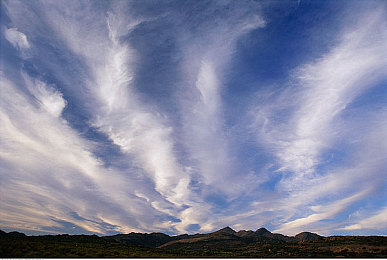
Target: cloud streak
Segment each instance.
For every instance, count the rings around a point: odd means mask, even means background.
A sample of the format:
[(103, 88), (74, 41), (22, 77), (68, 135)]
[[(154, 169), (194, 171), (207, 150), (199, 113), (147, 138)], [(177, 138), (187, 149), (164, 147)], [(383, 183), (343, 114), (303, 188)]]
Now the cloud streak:
[(356, 224), (352, 224), (344, 227), (342, 230), (352, 230), (371, 229), (387, 229), (387, 223), (385, 219), (385, 217), (387, 213), (387, 209), (382, 209), (374, 215), (370, 217), (362, 219)]

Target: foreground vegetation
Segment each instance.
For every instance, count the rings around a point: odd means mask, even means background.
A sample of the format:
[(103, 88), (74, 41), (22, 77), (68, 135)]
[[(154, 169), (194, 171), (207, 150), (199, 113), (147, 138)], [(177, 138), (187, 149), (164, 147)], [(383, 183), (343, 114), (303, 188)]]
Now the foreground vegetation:
[(329, 237), (319, 241), (291, 243), (279, 242), (258, 242), (246, 245), (230, 241), (219, 240), (208, 243), (201, 241), (200, 243), (184, 244), (174, 248), (153, 248), (120, 242), (96, 236), (79, 236), (60, 235), (56, 236), (36, 236), (14, 237), (0, 237), (0, 257), (5, 258), (26, 258), (57, 257), (61, 258), (68, 257), (84, 257), (91, 258), (96, 257), (100, 258), (109, 257), (119, 258), (142, 257), (255, 257), (383, 257), (387, 257), (387, 237)]
[(41, 237), (7, 238), (0, 238), (0, 257), (5, 258), (9, 257), (16, 258), (33, 258), (48, 257), (52, 258), (75, 257), (84, 257), (91, 258), (96, 257), (100, 258), (105, 257), (114, 257), (118, 258), (123, 257), (174, 257), (174, 255), (163, 252), (164, 250), (149, 248), (137, 245), (133, 245), (110, 241), (97, 237), (54, 236), (43, 236)]

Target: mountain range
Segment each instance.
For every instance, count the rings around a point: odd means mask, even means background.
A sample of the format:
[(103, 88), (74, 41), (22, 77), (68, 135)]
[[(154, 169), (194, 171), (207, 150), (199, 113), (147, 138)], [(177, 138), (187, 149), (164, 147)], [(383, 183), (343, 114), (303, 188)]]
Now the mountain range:
[(0, 257), (21, 257), (25, 258), (46, 257), (141, 257), (387, 257), (387, 236), (334, 236), (326, 237), (310, 232), (303, 232), (293, 236), (288, 236), (271, 232), (264, 228), (260, 228), (254, 231), (250, 230), (244, 230), (236, 231), (229, 227), (226, 227), (211, 233), (190, 235), (186, 234), (173, 236), (161, 233), (139, 233), (119, 234), (107, 236), (87, 235), (70, 235), (66, 234), (52, 235), (28, 236), (22, 233), (14, 231), (8, 233), (0, 230)]
[[(243, 230), (237, 232), (229, 227), (226, 227), (211, 233), (190, 235), (186, 234), (174, 236), (170, 236), (163, 233), (137, 233), (133, 232), (128, 234), (119, 234), (111, 236), (104, 236), (101, 238), (127, 244), (139, 245), (154, 248), (174, 248), (188, 246), (192, 247), (192, 245), (197, 244), (199, 245), (205, 243), (208, 245), (217, 244), (220, 242), (244, 245), (257, 242), (293, 242), (314, 241), (323, 239), (323, 237), (317, 234), (309, 232), (302, 232), (293, 237), (275, 233), (272, 233), (265, 228), (260, 228), (255, 231), (247, 230), (249, 231)], [(22, 237), (27, 235), (15, 231), (7, 233), (0, 230), (0, 236), (5, 237)], [(71, 237), (81, 237), (86, 235), (74, 235)], [(58, 235), (61, 236), (70, 236), (68, 235)]]

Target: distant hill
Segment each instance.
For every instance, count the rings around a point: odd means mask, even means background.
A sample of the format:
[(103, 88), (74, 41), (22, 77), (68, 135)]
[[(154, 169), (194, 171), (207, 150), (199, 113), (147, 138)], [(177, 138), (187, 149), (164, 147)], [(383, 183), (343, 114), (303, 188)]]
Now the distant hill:
[(303, 232), (298, 234), (293, 238), (297, 241), (301, 241), (299, 242), (306, 241), (313, 241), (318, 240), (323, 238), (317, 234), (309, 232)]
[(104, 236), (103, 238), (107, 239), (108, 240), (112, 240), (129, 244), (140, 245), (154, 248), (174, 240), (185, 239), (183, 238), (189, 237), (188, 235), (172, 236), (167, 235), (162, 233), (149, 233), (151, 234), (143, 233), (137, 233), (131, 232), (133, 233), (125, 234), (119, 234), (111, 236)]
[(0, 237), (23, 237), (27, 236), (23, 233), (15, 231), (11, 232), (8, 233), (1, 230), (0, 231)]

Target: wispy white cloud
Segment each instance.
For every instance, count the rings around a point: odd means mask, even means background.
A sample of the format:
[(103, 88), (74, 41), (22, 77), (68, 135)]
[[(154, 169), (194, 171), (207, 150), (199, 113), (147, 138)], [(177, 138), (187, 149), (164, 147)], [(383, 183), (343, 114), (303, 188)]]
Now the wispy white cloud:
[[(134, 65), (136, 61), (136, 53), (126, 42), (122, 42), (119, 38), (131, 32), (142, 21), (136, 20), (131, 22), (131, 27), (119, 25), (128, 17), (121, 14), (119, 9), (108, 13), (104, 16), (103, 22), (98, 22), (91, 27), (95, 20), (101, 21), (92, 7), (84, 3), (82, 5), (88, 10), (87, 18), (83, 18), (84, 10), (79, 11), (77, 7), (78, 2), (73, 5), (65, 3), (66, 7), (62, 10), (58, 4), (46, 7), (49, 20), (53, 21), (53, 25), (59, 36), (63, 38), (69, 48), (83, 58), (92, 76), (85, 82), (92, 99), (88, 101), (94, 117), (90, 119), (92, 125), (108, 136), (114, 143), (120, 147), (122, 152), (127, 155), (127, 159), (138, 169), (136, 175), (145, 177), (152, 181), (155, 189), (162, 197), (149, 199), (149, 191), (139, 195), (150, 201), (149, 205), (155, 209), (171, 215), (178, 216), (177, 209), (185, 204), (190, 204), (188, 185), (189, 177), (182, 166), (178, 162), (174, 149), (174, 142), (172, 138), (173, 128), (167, 124), (167, 120), (157, 112), (144, 105), (132, 84), (134, 77)], [(77, 19), (69, 19), (68, 12), (71, 12)], [(87, 40), (79, 35), (88, 35)], [(67, 27), (61, 21), (66, 21)], [(166, 199), (169, 203), (162, 202)], [(89, 47), (84, 48), (85, 44)]]
[(314, 231), (313, 225), (310, 225), (316, 223), (322, 220), (327, 220), (331, 219), (343, 211), (352, 203), (357, 200), (364, 197), (370, 191), (364, 190), (345, 198), (337, 200), (327, 205), (312, 206), (311, 208), (314, 213), (307, 216), (303, 217), (284, 223), (281, 227), (275, 231), (280, 232), (288, 234), (289, 233), (296, 234), (306, 230)]
[[(162, 213), (153, 209), (150, 204), (127, 190), (152, 194), (147, 184), (133, 178), (124, 175), (120, 170), (105, 168), (102, 163), (92, 154), (93, 144), (80, 137), (78, 133), (71, 128), (66, 121), (59, 117), (53, 117), (51, 110), (41, 109), (41, 102), (32, 103), (6, 78), (2, 76), (1, 80), (2, 88), (1, 111), (1, 124), (0, 133), (2, 145), (0, 156), (2, 173), (1, 178), (1, 189), (8, 191), (2, 195), (1, 214), (2, 226), (34, 230), (40, 227), (49, 231), (59, 227), (63, 221), (76, 225), (90, 232), (105, 233), (110, 230), (125, 232), (133, 230), (139, 231), (157, 229), (158, 224), (156, 220)], [(48, 89), (44, 82), (29, 78), (25, 75), (27, 85), (32, 89)]]
[(113, 43), (107, 56), (105, 65), (99, 68), (95, 72), (98, 92), (97, 97), (104, 110), (99, 110), (95, 121), (95, 125), (109, 136), (115, 144), (119, 145), (124, 152), (133, 156), (135, 163), (144, 170), (155, 183), (155, 189), (169, 201), (179, 206), (183, 204), (184, 199), (187, 199), (187, 187), (189, 180), (187, 175), (179, 164), (174, 151), (174, 142), (171, 137), (173, 128), (167, 125), (161, 115), (141, 104), (141, 102), (132, 86), (133, 74), (131, 66), (135, 61), (135, 57), (131, 52), (130, 47), (126, 44), (120, 43), (115, 35), (119, 34), (110, 19), (116, 20), (120, 18), (110, 14), (108, 18), (109, 30), (109, 40)]
[[(294, 109), (292, 113), (287, 120), (287, 124), (282, 126), (273, 121), (274, 125), (266, 123), (261, 133), (264, 139), (268, 140), (269, 144), (274, 146), (281, 165), (280, 171), (290, 170), (298, 176), (313, 174), (320, 161), (322, 152), (328, 149), (339, 136), (336, 124), (341, 112), (361, 93), (385, 76), (384, 72), (387, 65), (385, 61), (386, 35), (381, 29), (386, 23), (385, 18), (380, 12), (367, 15), (356, 27), (344, 32), (339, 44), (316, 61), (302, 67), (295, 72), (295, 83), (298, 88), (285, 91), (286, 97), (278, 102), (284, 102), (279, 107), (273, 106), (274, 109), (282, 110), (287, 108)], [(264, 109), (258, 111), (264, 115), (263, 121), (271, 120)]]
[(26, 85), (29, 90), (40, 104), (41, 109), (46, 110), (50, 114), (56, 117), (59, 117), (66, 105), (66, 101), (63, 99), (63, 95), (52, 87), (49, 86), (43, 82), (35, 79), (34, 82), (31, 81), (32, 79), (25, 75), (23, 77), (26, 83)]
[[(205, 9), (203, 16), (210, 15), (215, 15), (215, 20), (228, 21), (224, 24), (220, 23), (207, 24), (204, 20), (200, 29), (201, 33), (199, 37), (188, 29), (184, 33), (180, 42), (184, 60), (182, 67), (183, 86), (181, 90), (185, 93), (179, 93), (180, 106), (184, 132), (183, 137), (183, 144), (189, 152), (189, 158), (193, 165), (194, 172), (200, 176), (198, 181), (208, 188), (207, 192), (223, 192), (225, 199), (240, 195), (242, 190), (247, 189), (245, 180), (252, 176), (236, 176), (236, 163), (226, 127), (224, 106), (222, 96), (224, 92), (225, 76), (238, 39), (252, 30), (264, 27), (266, 23), (259, 11), (251, 12), (260, 5), (250, 6), (248, 3), (245, 7), (241, 6), (235, 6), (235, 12), (229, 13), (226, 8), (220, 7), (214, 2), (208, 10), (217, 6), (220, 10), (213, 14)], [(230, 15), (226, 20), (223, 16)], [(244, 185), (237, 185), (243, 181)], [(198, 18), (193, 14), (193, 19)], [(232, 183), (233, 188), (229, 188)]]
[(16, 28), (7, 28), (9, 29), (5, 29), (5, 37), (16, 49), (21, 50), (29, 49), (30, 47), (30, 45), (25, 34), (17, 30), (19, 29)]
[(372, 229), (378, 229), (380, 230), (387, 229), (387, 222), (386, 218), (387, 214), (387, 209), (385, 208), (377, 212), (372, 216), (362, 219), (355, 224), (348, 225), (340, 229), (343, 230), (351, 230)]
[[(132, 178), (129, 173), (124, 174), (120, 171), (104, 169), (101, 163), (89, 153), (89, 149), (68, 144), (64, 140), (74, 139), (82, 143), (83, 141), (73, 133), (68, 136), (55, 136), (53, 132), (45, 133), (46, 138), (51, 133), (55, 145), (68, 147), (65, 154), (61, 153), (61, 161), (51, 160), (50, 168), (54, 168), (64, 164), (63, 171), (71, 172), (80, 170), (86, 179), (91, 178), (99, 184), (93, 193), (97, 196), (109, 197), (113, 196), (118, 208), (125, 207), (118, 219), (110, 214), (106, 214), (107, 208), (98, 213), (105, 223), (113, 223), (123, 230), (157, 230), (157, 228), (165, 228), (165, 222), (154, 223), (158, 215), (179, 216), (177, 209), (185, 204), (190, 204), (188, 185), (189, 179), (183, 168), (178, 162), (174, 152), (174, 145), (171, 136), (173, 129), (165, 123), (165, 118), (143, 105), (132, 87), (133, 72), (132, 65), (135, 61), (134, 52), (127, 43), (122, 43), (119, 37), (126, 34), (132, 29), (119, 25), (126, 16), (120, 16), (119, 10), (108, 13), (102, 20), (90, 4), (73, 1), (41, 5), (41, 11), (59, 37), (63, 39), (70, 49), (84, 59), (92, 77), (85, 82), (91, 94), (90, 108), (95, 116), (89, 121), (118, 145), (136, 170)], [(42, 114), (46, 112), (58, 118), (66, 104), (61, 94), (42, 82), (26, 77), (26, 85), (39, 104)], [(30, 145), (41, 151), (47, 150), (50, 146), (44, 142), (26, 138)], [(71, 209), (86, 218), (90, 217), (88, 213), (81, 214), (78, 207), (71, 202), (67, 208)], [(59, 120), (57, 124), (52, 124), (54, 129), (69, 128), (68, 124), (59, 122), (62, 119), (50, 119)], [(13, 12), (19, 3), (9, 3), (10, 13), (18, 19), (18, 12)], [(141, 178), (145, 182), (136, 186), (136, 178)], [(30, 119), (41, 120), (39, 115), (32, 115)], [(76, 219), (68, 217), (65, 221), (75, 223)], [(129, 215), (131, 220), (123, 220), (123, 215)], [(65, 162), (67, 157), (71, 157), (68, 166)], [(81, 161), (76, 160), (75, 153), (80, 153), (78, 157)], [(11, 160), (12, 155), (2, 154)], [(66, 211), (61, 214), (51, 214), (68, 216)], [(141, 22), (132, 22), (134, 27)], [(160, 212), (155, 214), (147, 214), (146, 212)], [(135, 203), (138, 197), (142, 203)], [(118, 206), (125, 201), (126, 206)], [(17, 149), (23, 144), (16, 144)], [(43, 169), (50, 167), (46, 164)], [(89, 200), (87, 203), (96, 204)], [(137, 214), (143, 215), (138, 219)], [(42, 125), (49, 125), (48, 121)], [(57, 147), (50, 147), (55, 151)], [(84, 8), (78, 8), (80, 4)], [(6, 114), (12, 114), (9, 110)]]
[[(283, 177), (276, 187), (277, 193), (282, 193), (283, 205), (276, 200), (272, 206), (279, 214), (283, 210), (283, 219), (277, 223), (282, 223), (277, 231), (294, 233), (303, 229), (313, 230), (313, 226), (317, 227), (319, 221), (328, 219), (342, 211), (349, 202), (342, 204), (344, 194), (350, 194), (358, 183), (362, 183), (361, 189), (376, 189), (380, 180), (380, 173), (385, 165), (385, 157), (378, 152), (386, 145), (382, 143), (376, 144), (373, 140), (383, 140), (380, 133), (384, 131), (383, 111), (376, 111), (374, 116), (369, 117), (368, 133), (351, 130), (358, 124), (356, 117), (343, 117), (347, 107), (362, 93), (376, 85), (386, 78), (386, 33), (382, 29), (386, 24), (385, 16), (379, 11), (366, 14), (358, 24), (346, 29), (339, 38), (338, 42), (329, 52), (310, 64), (302, 66), (294, 72), (291, 86), (277, 93), (266, 95), (272, 103), (258, 105), (256, 109), (254, 128), (258, 130), (258, 140), (278, 158), (278, 173)], [(351, 144), (356, 139), (357, 145), (342, 151), (347, 157), (346, 167), (318, 169), (324, 163), (323, 154), (335, 146), (335, 142)], [(327, 200), (327, 195), (332, 201), (330, 210), (315, 213), (310, 207), (316, 201)], [(351, 203), (361, 199), (366, 195), (352, 197)], [(357, 149), (369, 152), (356, 153)], [(291, 216), (301, 216), (294, 220)], [(364, 171), (369, 175), (365, 179)]]

